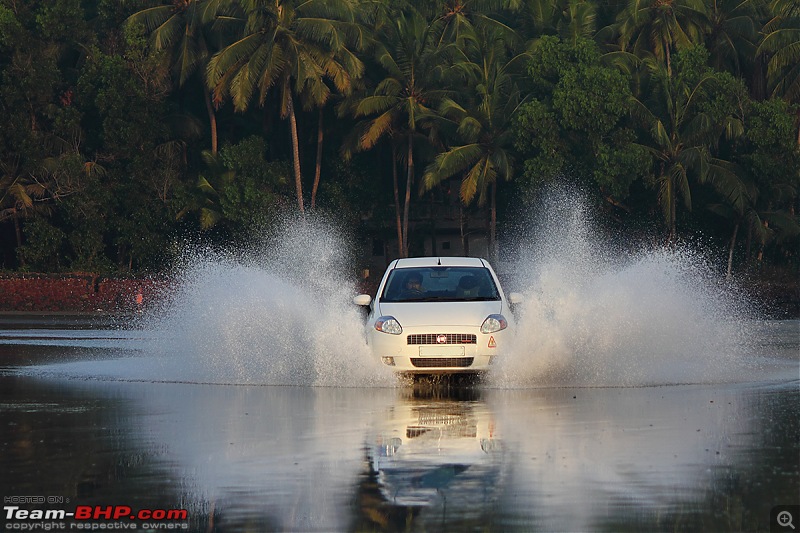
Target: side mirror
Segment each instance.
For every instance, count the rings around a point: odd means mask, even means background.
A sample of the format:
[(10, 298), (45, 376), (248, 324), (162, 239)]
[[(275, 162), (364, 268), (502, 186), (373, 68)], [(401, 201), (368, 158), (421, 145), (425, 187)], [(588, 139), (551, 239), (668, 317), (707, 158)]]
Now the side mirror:
[(369, 306), (372, 300), (371, 296), (366, 294), (362, 294), (353, 298), (353, 302), (355, 305), (362, 306)]
[(522, 294), (517, 292), (511, 292), (508, 296), (508, 300), (510, 304), (518, 304), (523, 302), (524, 298)]

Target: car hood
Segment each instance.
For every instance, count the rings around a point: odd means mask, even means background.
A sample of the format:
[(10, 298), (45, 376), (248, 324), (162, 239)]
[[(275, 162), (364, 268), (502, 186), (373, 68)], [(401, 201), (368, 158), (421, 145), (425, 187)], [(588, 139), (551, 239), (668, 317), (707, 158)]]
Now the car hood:
[(379, 303), (380, 315), (395, 317), (403, 327), (434, 326), (480, 326), (489, 314), (502, 313), (502, 301), (485, 301), (481, 302), (418, 302), (396, 303)]

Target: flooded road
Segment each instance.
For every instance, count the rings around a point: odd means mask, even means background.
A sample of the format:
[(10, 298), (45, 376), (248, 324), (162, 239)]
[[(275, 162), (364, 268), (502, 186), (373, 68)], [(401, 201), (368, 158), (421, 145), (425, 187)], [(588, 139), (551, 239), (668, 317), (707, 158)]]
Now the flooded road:
[[(775, 528), (775, 506), (800, 505), (800, 322), (767, 320), (756, 327), (749, 375), (740, 380), (705, 382), (702, 375), (689, 384), (602, 387), (580, 386), (505, 386), (490, 380), (479, 384), (377, 382), (366, 386), (356, 379), (333, 386), (258, 383), (258, 377), (180, 380), (173, 365), (163, 366), (142, 346), (162, 342), (158, 332), (128, 327), (122, 323), (75, 317), (3, 317), (0, 321), (0, 491), (4, 497), (3, 530), (92, 528), (209, 531), (359, 531), (363, 530), (524, 531), (651, 530), (768, 531)], [(43, 514), (49, 510), (77, 511), (77, 515), (100, 512), (86, 520)], [(171, 519), (145, 520), (139, 509), (156, 519), (156, 510), (187, 512)], [(257, 348), (249, 354), (256, 360), (264, 356)], [(198, 360), (183, 358), (179, 363), (190, 366)]]

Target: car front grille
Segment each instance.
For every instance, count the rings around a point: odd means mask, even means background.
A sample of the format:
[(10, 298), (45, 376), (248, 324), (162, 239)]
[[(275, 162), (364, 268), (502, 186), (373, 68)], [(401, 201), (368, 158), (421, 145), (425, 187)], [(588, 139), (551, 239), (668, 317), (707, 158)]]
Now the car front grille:
[(429, 357), (427, 358), (410, 358), (411, 364), (418, 368), (458, 367), (471, 367), (474, 358), (470, 357)]
[[(464, 344), (476, 344), (476, 334), (463, 334), (459, 333), (457, 334), (413, 334), (407, 336), (407, 344), (411, 345)], [(439, 337), (446, 337), (445, 342), (439, 342)]]

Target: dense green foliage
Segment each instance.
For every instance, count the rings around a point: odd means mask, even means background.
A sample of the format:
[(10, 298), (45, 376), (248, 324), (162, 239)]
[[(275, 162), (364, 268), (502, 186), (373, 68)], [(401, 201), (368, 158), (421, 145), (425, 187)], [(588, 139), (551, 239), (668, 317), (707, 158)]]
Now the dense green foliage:
[(622, 232), (660, 231), (667, 242), (700, 234), (730, 255), (729, 266), (762, 262), (798, 266), (800, 162), (800, 9), (793, 0), (702, 1), (698, 0), (524, 0), (511, 2), (464, 0), (389, 1), (343, 0), (127, 0), (0, 0), (0, 217), (1, 269), (14, 270), (158, 271), (171, 265), (179, 240), (201, 236), (222, 243), (239, 238), (290, 210), (326, 210), (353, 227), (371, 219), (373, 235), (397, 238), (397, 255), (414, 254), (413, 211), (455, 185), (464, 205), (487, 206), (490, 247), (498, 224), (513, 222), (506, 203), (555, 180), (574, 180), (595, 197), (598, 214)]

